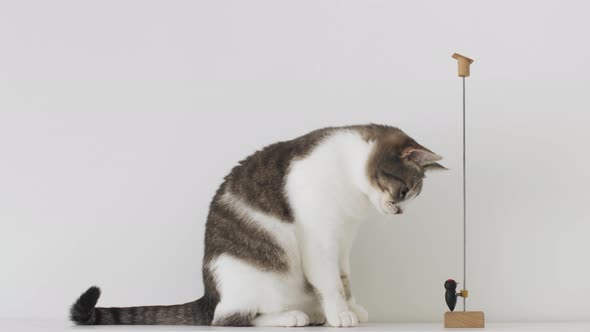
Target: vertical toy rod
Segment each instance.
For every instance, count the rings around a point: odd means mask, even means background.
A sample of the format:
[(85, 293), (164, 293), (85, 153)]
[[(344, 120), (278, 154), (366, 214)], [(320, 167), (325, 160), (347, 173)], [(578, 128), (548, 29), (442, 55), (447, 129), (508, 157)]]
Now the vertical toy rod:
[[(463, 289), (456, 293), (456, 282), (451, 279), (447, 280), (444, 285), (446, 290), (445, 299), (450, 310), (444, 314), (444, 328), (485, 328), (485, 315), (483, 311), (466, 311), (466, 300), (468, 296), (468, 292), (466, 288), (467, 264), (467, 234), (466, 183), (466, 111), (465, 78), (470, 76), (470, 65), (474, 60), (456, 53), (452, 57), (458, 61), (458, 76), (462, 78), (462, 128), (463, 162)], [(458, 296), (463, 297), (463, 311), (457, 312), (453, 311)]]
[[(462, 77), (463, 95), (463, 134), (462, 138), (463, 142), (463, 201), (463, 289), (467, 290), (466, 277), (467, 262), (466, 255), (467, 248), (466, 243), (466, 235), (467, 231), (466, 226), (466, 128), (465, 124), (466, 120), (465, 111), (465, 77)], [(466, 303), (467, 299), (463, 297), (463, 311), (466, 311)]]
[(463, 154), (463, 229), (463, 289), (460, 293), (464, 294), (463, 299), (463, 311), (466, 311), (467, 291), (466, 277), (467, 261), (467, 238), (466, 236), (467, 230), (466, 196), (466, 115), (465, 108), (466, 110), (465, 93), (465, 77), (470, 77), (470, 64), (473, 63), (473, 60), (457, 53), (455, 53), (451, 56), (458, 61), (458, 76), (462, 78), (462, 132)]

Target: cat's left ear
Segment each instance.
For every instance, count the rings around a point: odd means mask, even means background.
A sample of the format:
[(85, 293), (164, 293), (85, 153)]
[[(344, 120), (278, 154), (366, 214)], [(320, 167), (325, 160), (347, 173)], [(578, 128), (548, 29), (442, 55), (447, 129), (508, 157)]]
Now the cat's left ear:
[(414, 147), (410, 147), (403, 150), (401, 157), (412, 161), (422, 166), (430, 165), (444, 158), (428, 150)]

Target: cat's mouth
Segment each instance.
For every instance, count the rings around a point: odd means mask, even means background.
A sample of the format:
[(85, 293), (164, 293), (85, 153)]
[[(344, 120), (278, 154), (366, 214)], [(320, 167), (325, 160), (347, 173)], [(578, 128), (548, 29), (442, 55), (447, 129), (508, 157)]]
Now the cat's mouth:
[(394, 203), (396, 202), (391, 201), (390, 200), (387, 204), (388, 210), (393, 214), (403, 214), (403, 209), (398, 205)]

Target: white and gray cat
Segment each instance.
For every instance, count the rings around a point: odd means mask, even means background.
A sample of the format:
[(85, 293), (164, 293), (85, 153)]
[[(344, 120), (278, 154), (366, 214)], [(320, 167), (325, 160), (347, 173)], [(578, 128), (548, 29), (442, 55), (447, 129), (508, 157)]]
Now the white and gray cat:
[(356, 302), (351, 292), (349, 254), (358, 228), (366, 218), (368, 210), (372, 207), (385, 214), (402, 214), (404, 203), (420, 195), (426, 171), (445, 168), (436, 162), (443, 158), (420, 145), (398, 128), (373, 124), (319, 129), (295, 139), (270, 145), (243, 160), (226, 176), (211, 203), (206, 226), (203, 269), (204, 295), (198, 300), (180, 305), (113, 308), (95, 307), (101, 291), (96, 287), (89, 288), (71, 308), (71, 319), (78, 324), (167, 324), (246, 326), (299, 326), (328, 324), (337, 327), (354, 326), (369, 319), (367, 311)]

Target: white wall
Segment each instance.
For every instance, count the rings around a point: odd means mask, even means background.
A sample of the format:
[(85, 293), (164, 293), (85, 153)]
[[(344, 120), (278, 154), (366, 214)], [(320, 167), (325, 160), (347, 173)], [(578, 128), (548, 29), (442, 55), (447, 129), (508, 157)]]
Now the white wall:
[(469, 288), (471, 309), (484, 309), (491, 321), (590, 319), (590, 274), (587, 207), (589, 176), (590, 48), (586, 38), (590, 28), (588, 3), (533, 1), (454, 2), (318, 1), (158, 1), (14, 1), (0, 3), (0, 317), (65, 317), (68, 305), (91, 283), (103, 287), (102, 305), (159, 304), (193, 300), (203, 292), (200, 273), (203, 231), (207, 206), (220, 180), (239, 159), (268, 143), (293, 137), (322, 126), (372, 122), (396, 125), (444, 157), (450, 173), (431, 175), (415, 205), (400, 218), (371, 220), (362, 230), (353, 257), (353, 288), (375, 321), (438, 321), (445, 309), (442, 284), (449, 277), (461, 278), (461, 189), (460, 83), (451, 54), (458, 51), (476, 59), (468, 82)]

